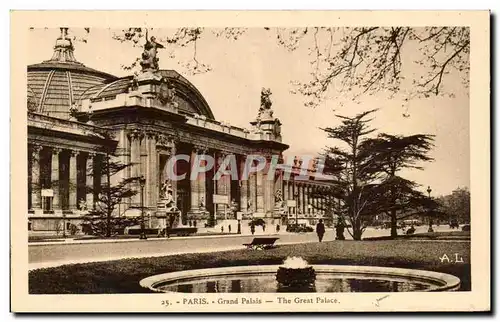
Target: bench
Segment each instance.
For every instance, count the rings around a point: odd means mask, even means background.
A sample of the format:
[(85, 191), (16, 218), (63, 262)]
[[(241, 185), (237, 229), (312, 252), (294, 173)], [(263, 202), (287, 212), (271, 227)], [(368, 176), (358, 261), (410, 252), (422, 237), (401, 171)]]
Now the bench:
[(249, 249), (259, 250), (270, 249), (268, 248), (273, 248), (275, 243), (279, 238), (264, 238), (260, 237), (258, 238), (254, 238), (251, 243), (242, 244), (245, 246)]

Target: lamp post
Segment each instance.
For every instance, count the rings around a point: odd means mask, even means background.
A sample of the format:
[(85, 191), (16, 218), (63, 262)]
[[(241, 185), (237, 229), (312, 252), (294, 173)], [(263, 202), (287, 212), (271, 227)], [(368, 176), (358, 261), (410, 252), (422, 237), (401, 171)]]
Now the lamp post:
[[(429, 215), (429, 227), (428, 232), (434, 232), (433, 227), (432, 229), (433, 222), (431, 216), (431, 205), (429, 204), (429, 212), (428, 217)], [(429, 201), (430, 204), (431, 199), (431, 195), (432, 190), (430, 186), (428, 186), (427, 190)]]
[(298, 189), (295, 189), (294, 196), (295, 202), (296, 200), (295, 213), (295, 224), (298, 225), (298, 217), (299, 201), (299, 194), (297, 190)]
[(141, 228), (140, 239), (147, 239), (147, 237), (144, 230), (145, 230), (144, 213), (144, 188), (146, 181), (146, 180), (142, 175), (141, 178), (139, 180), (141, 191)]

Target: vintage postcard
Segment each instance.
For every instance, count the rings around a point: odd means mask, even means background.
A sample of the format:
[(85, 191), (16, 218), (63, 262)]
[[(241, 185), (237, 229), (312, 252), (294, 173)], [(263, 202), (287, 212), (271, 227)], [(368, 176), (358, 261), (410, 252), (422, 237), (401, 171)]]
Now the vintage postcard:
[(486, 11), (262, 11), (258, 12), (102, 11), (11, 12), (12, 115), (11, 238), (11, 310), (15, 312), (224, 312), (490, 311), (490, 128), (489, 101), (490, 13)]

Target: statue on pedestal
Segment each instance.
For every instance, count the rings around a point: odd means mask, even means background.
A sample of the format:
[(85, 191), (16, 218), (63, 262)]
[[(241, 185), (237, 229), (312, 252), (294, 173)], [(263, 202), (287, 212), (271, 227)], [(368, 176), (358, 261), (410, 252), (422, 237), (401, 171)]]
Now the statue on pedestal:
[(87, 211), (87, 205), (86, 200), (82, 198), (82, 199), (79, 200), (79, 207), (81, 211)]
[(199, 206), (200, 210), (204, 211), (205, 210), (205, 206), (204, 197), (201, 197), (200, 199)]
[(278, 189), (275, 193), (275, 207), (278, 208), (282, 207), (283, 203), (283, 198), (281, 189)]
[(157, 55), (157, 50), (160, 48), (164, 48), (164, 46), (156, 42), (154, 35), (148, 40), (148, 34), (146, 29), (146, 42), (144, 46), (144, 51), (142, 54), (142, 59), (140, 63), (141, 67), (142, 67), (142, 71), (157, 71), (159, 68), (158, 61), (160, 60), (156, 57)]
[(169, 180), (165, 180), (162, 185), (161, 189), (160, 190), (160, 197), (165, 203), (165, 207), (167, 211), (174, 211), (176, 207), (174, 195), (173, 197), (173, 191), (172, 186)]
[(260, 120), (265, 119), (272, 119), (273, 115), (272, 104), (270, 97), (272, 94), (271, 90), (268, 88), (262, 88), (261, 93), (261, 104), (258, 113), (258, 117), (256, 118)]

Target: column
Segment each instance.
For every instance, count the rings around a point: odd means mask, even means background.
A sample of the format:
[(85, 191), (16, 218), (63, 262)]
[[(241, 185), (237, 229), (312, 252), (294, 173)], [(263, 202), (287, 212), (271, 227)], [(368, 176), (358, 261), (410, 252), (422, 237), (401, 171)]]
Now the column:
[(267, 207), (266, 211), (273, 213), (274, 213), (274, 208), (276, 203), (275, 200), (276, 191), (275, 182), (275, 178), (268, 178), (268, 174), (265, 175), (265, 179), (267, 190)]
[(267, 217), (267, 213), (269, 210), (270, 198), (270, 194), (269, 183), (267, 175), (267, 168), (268, 162), (266, 162), (266, 167), (261, 171), (262, 175), (263, 196), (263, 211), (266, 215)]
[(318, 195), (317, 202), (318, 208), (318, 212), (321, 213), (323, 209), (322, 200), (322, 195), (323, 195), (322, 191), (322, 187), (318, 187), (317, 191)]
[[(172, 189), (172, 194), (174, 198), (174, 199), (177, 203), (177, 181), (175, 180), (170, 180)], [(171, 142), (172, 146), (170, 150), (170, 155), (167, 157), (170, 158), (176, 155), (176, 142), (175, 140), (171, 140)], [(177, 171), (175, 167), (178, 165), (174, 165), (174, 173), (178, 174), (177, 173), (176, 171)], [(167, 161), (168, 163), (168, 158)]]
[[(141, 134), (139, 130), (135, 130), (130, 133), (130, 139), (131, 149), (130, 147), (131, 155), (131, 177), (141, 177), (140, 170), (141, 155), (140, 146)], [(133, 205), (138, 206), (140, 205), (140, 189), (139, 182), (137, 182), (133, 185), (133, 189), (137, 192), (131, 199)]]
[(240, 188), (240, 211), (242, 211), (245, 215), (249, 209), (248, 208), (248, 203), (249, 185), (249, 181), (247, 180), (241, 180), (240, 182), (239, 180)]
[(94, 209), (94, 191), (93, 182), (94, 184), (93, 176), (92, 172), (94, 171), (94, 158), (95, 154), (93, 153), (88, 153), (86, 160), (86, 172), (85, 170), (86, 176), (86, 191), (87, 189), (86, 199), (87, 209)]
[(263, 172), (259, 170), (256, 174), (256, 212), (259, 213), (264, 213), (264, 191)]
[[(149, 197), (150, 191), (149, 186), (149, 182), (147, 179), (148, 157), (148, 148), (149, 142), (148, 137), (145, 132), (141, 132), (140, 135), (139, 147), (140, 151), (139, 164), (139, 176), (146, 178), (145, 185), (143, 191), (144, 196), (143, 197), (144, 207), (148, 207), (149, 203)], [(148, 223), (151, 224), (151, 220), (148, 220)], [(146, 214), (146, 209), (145, 212)]]
[(42, 147), (38, 145), (33, 145), (31, 152), (31, 159), (32, 165), (31, 169), (32, 173), (31, 178), (31, 205), (34, 210), (41, 209), (41, 193), (40, 170), (40, 152)]
[[(249, 180), (241, 180), (239, 181), (240, 187), (240, 211), (241, 211), (245, 214), (247, 213), (248, 209), (248, 202), (249, 184)], [(245, 164), (245, 157), (241, 157), (240, 162), (240, 171), (237, 172), (241, 175), (243, 173)]]
[[(227, 195), (230, 199), (230, 191), (228, 194), (228, 185), (227, 181), (228, 177), (229, 176), (223, 175), (216, 182), (216, 190), (217, 188), (216, 194), (219, 195)], [(221, 151), (217, 153), (216, 168), (216, 172), (218, 172), (220, 166), (221, 166), (226, 154), (226, 153)], [(217, 204), (216, 208), (216, 212), (219, 213), (223, 213), (226, 206), (222, 204)], [(229, 202), (231, 201), (229, 198)]]
[(311, 206), (311, 187), (308, 183), (306, 186), (305, 193), (305, 198), (306, 202), (305, 203), (306, 208), (306, 212), (309, 216), (311, 212), (310, 206)]
[(250, 175), (249, 173), (249, 203), (250, 207), (249, 211), (253, 213), (256, 212), (257, 198), (257, 192), (256, 188), (257, 184), (256, 179), (256, 175), (255, 173), (251, 173)]
[(318, 187), (316, 190), (316, 204), (317, 212), (320, 213), (321, 207), (321, 197), (320, 190)]
[[(131, 157), (130, 150), (131, 146), (130, 141), (130, 136), (128, 130), (120, 130), (120, 136), (118, 148), (117, 152), (123, 165), (127, 165), (131, 164)], [(131, 171), (131, 166), (130, 166), (123, 170), (117, 180), (119, 181), (128, 178), (132, 178)], [(126, 209), (130, 205), (132, 200), (131, 197), (129, 197), (122, 200), (122, 204), (118, 206), (120, 210), (118, 212), (123, 213), (122, 209)], [(130, 184), (129, 187), (133, 187)]]
[(78, 170), (77, 167), (77, 159), (79, 154), (77, 151), (71, 150), (69, 156), (69, 209), (76, 212), (78, 203), (77, 196), (77, 186), (78, 188), (77, 177)]
[(297, 184), (298, 191), (299, 197), (299, 203), (298, 205), (299, 213), (304, 214), (304, 188), (302, 184)]
[[(199, 196), (198, 204), (201, 205), (203, 204), (203, 207), (199, 207), (201, 211), (206, 211), (206, 204), (207, 200), (206, 195), (206, 173), (204, 172), (199, 174), (198, 179), (198, 198)], [(207, 153), (207, 149), (203, 147), (199, 149), (199, 155), (203, 155)], [(203, 160), (201, 165), (205, 166), (207, 161)]]
[(316, 186), (312, 185), (310, 187), (310, 202), (313, 208), (312, 207), (311, 212), (313, 215), (316, 211), (316, 207), (317, 207), (316, 203), (316, 199), (314, 195), (315, 193), (315, 187)]
[[(190, 180), (190, 197), (191, 201), (190, 210), (192, 212), (198, 212), (199, 210), (199, 194), (198, 189), (199, 191), (198, 184), (198, 178), (193, 178), (196, 180)], [(195, 162), (197, 161), (198, 150), (197, 148), (193, 148), (191, 155), (190, 161), (191, 165), (191, 172), (195, 166)]]
[(282, 179), (281, 185), (282, 197), (285, 202), (288, 198), (288, 195), (287, 182), (283, 180)]
[(157, 156), (156, 145), (156, 137), (155, 133), (149, 132), (146, 137), (146, 172), (146, 185), (145, 189), (146, 195), (146, 207), (155, 207), (157, 202), (158, 194), (157, 188), (158, 186), (157, 174), (159, 165), (156, 161)]
[(324, 213), (325, 208), (324, 205), (324, 193), (325, 193), (323, 188), (320, 188), (319, 193), (319, 208), (320, 208), (322, 213)]
[(266, 161), (266, 167), (262, 174), (264, 190), (264, 213), (273, 212), (274, 208), (275, 200), (274, 178), (269, 178), (268, 175), (268, 166), (270, 162), (269, 163), (269, 159), (267, 163)]
[(53, 192), (52, 209), (56, 212), (61, 212), (60, 196), (60, 192), (59, 169), (59, 154), (62, 150), (59, 148), (52, 148), (52, 152), (51, 173), (51, 184)]
[(311, 195), (310, 197), (311, 192), (311, 188), (309, 184), (307, 184), (305, 190), (305, 200), (306, 212), (309, 216), (311, 209), (310, 210), (311, 201)]

